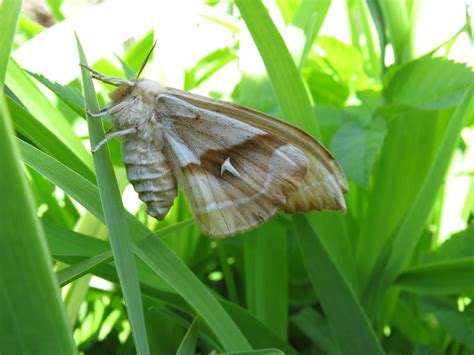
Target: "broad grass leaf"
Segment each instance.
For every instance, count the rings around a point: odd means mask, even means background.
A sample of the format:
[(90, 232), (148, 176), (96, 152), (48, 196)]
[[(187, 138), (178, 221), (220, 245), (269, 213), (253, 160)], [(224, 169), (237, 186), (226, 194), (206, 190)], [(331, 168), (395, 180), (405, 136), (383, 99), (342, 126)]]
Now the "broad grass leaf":
[(424, 264), (406, 269), (395, 279), (395, 284), (400, 288), (409, 291), (422, 294), (443, 295), (450, 295), (458, 293), (472, 293), (474, 290), (473, 275), (474, 277), (474, 257), (454, 259), (450, 258), (445, 261), (440, 261)]

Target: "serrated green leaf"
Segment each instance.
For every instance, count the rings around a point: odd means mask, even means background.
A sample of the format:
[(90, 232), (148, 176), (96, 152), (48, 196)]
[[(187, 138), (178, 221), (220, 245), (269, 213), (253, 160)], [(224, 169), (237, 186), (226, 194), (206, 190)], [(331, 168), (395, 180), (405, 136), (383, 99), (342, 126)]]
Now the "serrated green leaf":
[(387, 81), (384, 93), (388, 103), (395, 104), (408, 105), (422, 109), (435, 110), (443, 109), (455, 106), (462, 97), (465, 91), (474, 80), (474, 73), (462, 63), (457, 63), (440, 58), (423, 57), (423, 58), (406, 64), (398, 68), (395, 68), (386, 80)]
[(335, 135), (331, 143), (331, 151), (335, 156), (343, 168), (349, 180), (352, 180), (362, 187), (367, 189), (368, 179), (371, 174), (376, 158), (380, 151), (385, 137), (387, 128), (384, 120), (375, 118), (368, 128), (356, 121), (349, 122), (342, 127)]

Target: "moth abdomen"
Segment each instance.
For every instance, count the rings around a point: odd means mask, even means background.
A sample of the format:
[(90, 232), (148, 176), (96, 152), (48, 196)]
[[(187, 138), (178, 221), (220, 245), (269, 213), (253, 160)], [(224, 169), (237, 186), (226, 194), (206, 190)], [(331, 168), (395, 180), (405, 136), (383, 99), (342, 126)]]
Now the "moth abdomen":
[(176, 180), (173, 172), (166, 158), (160, 150), (150, 148), (148, 143), (138, 140), (134, 140), (125, 142), (123, 151), (124, 161), (127, 172), (127, 176), (140, 198), (147, 206), (147, 213), (153, 217), (161, 220), (165, 217), (172, 206), (177, 193)]

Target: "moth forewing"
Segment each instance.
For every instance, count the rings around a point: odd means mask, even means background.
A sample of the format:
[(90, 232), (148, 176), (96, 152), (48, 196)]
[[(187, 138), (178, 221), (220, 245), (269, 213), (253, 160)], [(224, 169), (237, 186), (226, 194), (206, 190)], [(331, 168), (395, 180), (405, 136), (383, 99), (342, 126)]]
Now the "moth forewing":
[(119, 86), (113, 95), (114, 105), (105, 110), (111, 115), (111, 121), (116, 132), (111, 133), (123, 139), (123, 155), (128, 177), (140, 197), (147, 205), (149, 215), (163, 220), (171, 207), (176, 196), (177, 185), (182, 187), (198, 223), (204, 233), (214, 237), (223, 237), (246, 231), (272, 217), (279, 211), (294, 212), (314, 210), (345, 210), (344, 194), (347, 190), (347, 183), (343, 171), (325, 148), (302, 130), (268, 115), (233, 104), (200, 96), (176, 89), (166, 88), (151, 80), (138, 80), (118, 83), (114, 78), (96, 75), (97, 79), (104, 80)]

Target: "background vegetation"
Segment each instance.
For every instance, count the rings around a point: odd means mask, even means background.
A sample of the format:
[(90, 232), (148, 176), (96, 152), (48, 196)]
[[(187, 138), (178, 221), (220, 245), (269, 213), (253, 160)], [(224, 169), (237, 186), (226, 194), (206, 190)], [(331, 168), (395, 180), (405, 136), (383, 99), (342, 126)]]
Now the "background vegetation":
[[(0, 156), (0, 354), (67, 354), (71, 353), (104, 354), (236, 353), (341, 354), (471, 354), (474, 350), (474, 182), (473, 75), (470, 66), (450, 59), (458, 47), (473, 40), (469, 10), (451, 36), (424, 50), (417, 27), (426, 8), (420, 0), (363, 1), (295, 0), (262, 1), (258, 0), (212, 1), (134, 2), (108, 1), (97, 5), (64, 0), (41, 3), (2, 0), (0, 10)], [(77, 65), (81, 61), (108, 75), (132, 77), (156, 38), (158, 45), (145, 76), (169, 85), (228, 100), (273, 114), (303, 128), (323, 142), (339, 160), (349, 179), (348, 214), (324, 212), (290, 216), (282, 214), (251, 233), (224, 240), (212, 240), (200, 234), (181, 193), (166, 220), (159, 223), (148, 216), (125, 178), (119, 142), (112, 142), (92, 158), (88, 148), (105, 134), (101, 121), (86, 121), (85, 107), (95, 110), (106, 105), (111, 87), (93, 82)], [(322, 34), (331, 23), (334, 29), (347, 28), (348, 42)], [(447, 14), (438, 27), (453, 24)], [(329, 18), (335, 6), (336, 21)]]

